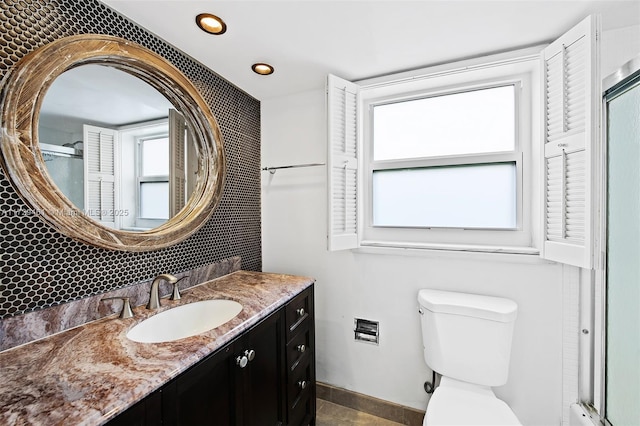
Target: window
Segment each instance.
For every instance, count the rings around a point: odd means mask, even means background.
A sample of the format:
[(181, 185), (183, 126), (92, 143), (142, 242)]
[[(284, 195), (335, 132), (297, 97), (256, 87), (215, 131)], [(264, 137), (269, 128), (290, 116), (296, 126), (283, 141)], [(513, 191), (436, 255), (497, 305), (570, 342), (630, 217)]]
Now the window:
[[(540, 162), (532, 157), (532, 142), (539, 139), (539, 55), (530, 51), (524, 56), (506, 56), (450, 65), (447, 69), (429, 70), (368, 81), (356, 85), (331, 75), (328, 81), (329, 135), (330, 249), (352, 248), (360, 246), (412, 247), (523, 252), (531, 253), (539, 215), (535, 208), (539, 204), (532, 184)], [(355, 111), (356, 123), (352, 124), (349, 110)]]
[(176, 111), (171, 108), (168, 112), (168, 117), (132, 125), (123, 126), (119, 129), (120, 151), (120, 204), (126, 213), (121, 218), (121, 229), (139, 231), (158, 227), (177, 214), (185, 205), (189, 195), (193, 191), (198, 164), (193, 142), (189, 139), (185, 119)]
[(429, 97), (371, 105), (371, 123), (373, 130), (370, 138), (371, 198), (372, 226), (430, 228), (439, 227), (469, 229), (481, 228), (494, 229), (516, 229), (518, 225), (517, 195), (519, 191), (518, 170), (521, 166), (521, 154), (516, 136), (516, 85), (509, 85), (436, 95)]
[(138, 140), (139, 166), (138, 181), (139, 199), (139, 217), (143, 219), (160, 219), (167, 220), (169, 217), (169, 205), (167, 201), (169, 198), (169, 140), (168, 135), (158, 135), (150, 137), (142, 138)]

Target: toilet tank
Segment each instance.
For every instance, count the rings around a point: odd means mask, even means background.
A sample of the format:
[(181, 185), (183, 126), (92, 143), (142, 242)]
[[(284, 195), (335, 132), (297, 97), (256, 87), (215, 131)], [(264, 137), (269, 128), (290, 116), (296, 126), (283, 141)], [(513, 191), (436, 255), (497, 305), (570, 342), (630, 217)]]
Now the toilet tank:
[(431, 369), (442, 375), (467, 382), (488, 386), (499, 386), (507, 383), (514, 323), (517, 315), (517, 304), (513, 301), (505, 298), (427, 289), (422, 289), (418, 294), (421, 316), (421, 323), (425, 362)]

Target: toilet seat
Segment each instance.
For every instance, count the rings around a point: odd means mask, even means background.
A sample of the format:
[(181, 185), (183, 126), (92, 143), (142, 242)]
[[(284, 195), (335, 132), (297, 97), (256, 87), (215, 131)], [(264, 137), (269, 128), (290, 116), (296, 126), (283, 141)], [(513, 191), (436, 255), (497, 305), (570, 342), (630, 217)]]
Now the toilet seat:
[(452, 425), (461, 426), (466, 425), (521, 426), (521, 424), (509, 406), (503, 401), (497, 398), (490, 388), (465, 383), (446, 377), (442, 377), (441, 383), (434, 392), (428, 404), (423, 424), (425, 426), (439, 426)]

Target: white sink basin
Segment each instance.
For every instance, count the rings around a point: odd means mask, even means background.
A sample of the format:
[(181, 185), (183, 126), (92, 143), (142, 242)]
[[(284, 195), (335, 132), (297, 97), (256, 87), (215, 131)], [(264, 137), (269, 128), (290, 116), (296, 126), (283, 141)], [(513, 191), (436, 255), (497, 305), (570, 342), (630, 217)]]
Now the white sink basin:
[(156, 343), (173, 341), (192, 336), (211, 330), (224, 324), (238, 315), (242, 309), (242, 305), (234, 301), (228, 300), (207, 300), (188, 304), (164, 311), (143, 321), (131, 329), (127, 334), (127, 338), (133, 341), (144, 343)]

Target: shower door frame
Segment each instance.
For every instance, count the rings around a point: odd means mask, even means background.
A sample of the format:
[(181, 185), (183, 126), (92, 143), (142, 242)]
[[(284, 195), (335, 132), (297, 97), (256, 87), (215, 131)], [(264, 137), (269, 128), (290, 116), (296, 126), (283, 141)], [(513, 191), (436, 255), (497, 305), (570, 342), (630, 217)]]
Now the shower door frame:
[(625, 88), (637, 84), (640, 79), (640, 55), (626, 63), (617, 71), (604, 79), (602, 85), (602, 106), (601, 139), (597, 168), (599, 172), (596, 187), (598, 203), (597, 228), (594, 251), (595, 274), (592, 298), (593, 304), (581, 311), (586, 315), (590, 316), (593, 333), (590, 343), (581, 348), (580, 400), (592, 402), (587, 404), (589, 413), (596, 424), (612, 426), (606, 417), (606, 354), (607, 324), (607, 259), (608, 159), (608, 102), (616, 96), (624, 92)]

